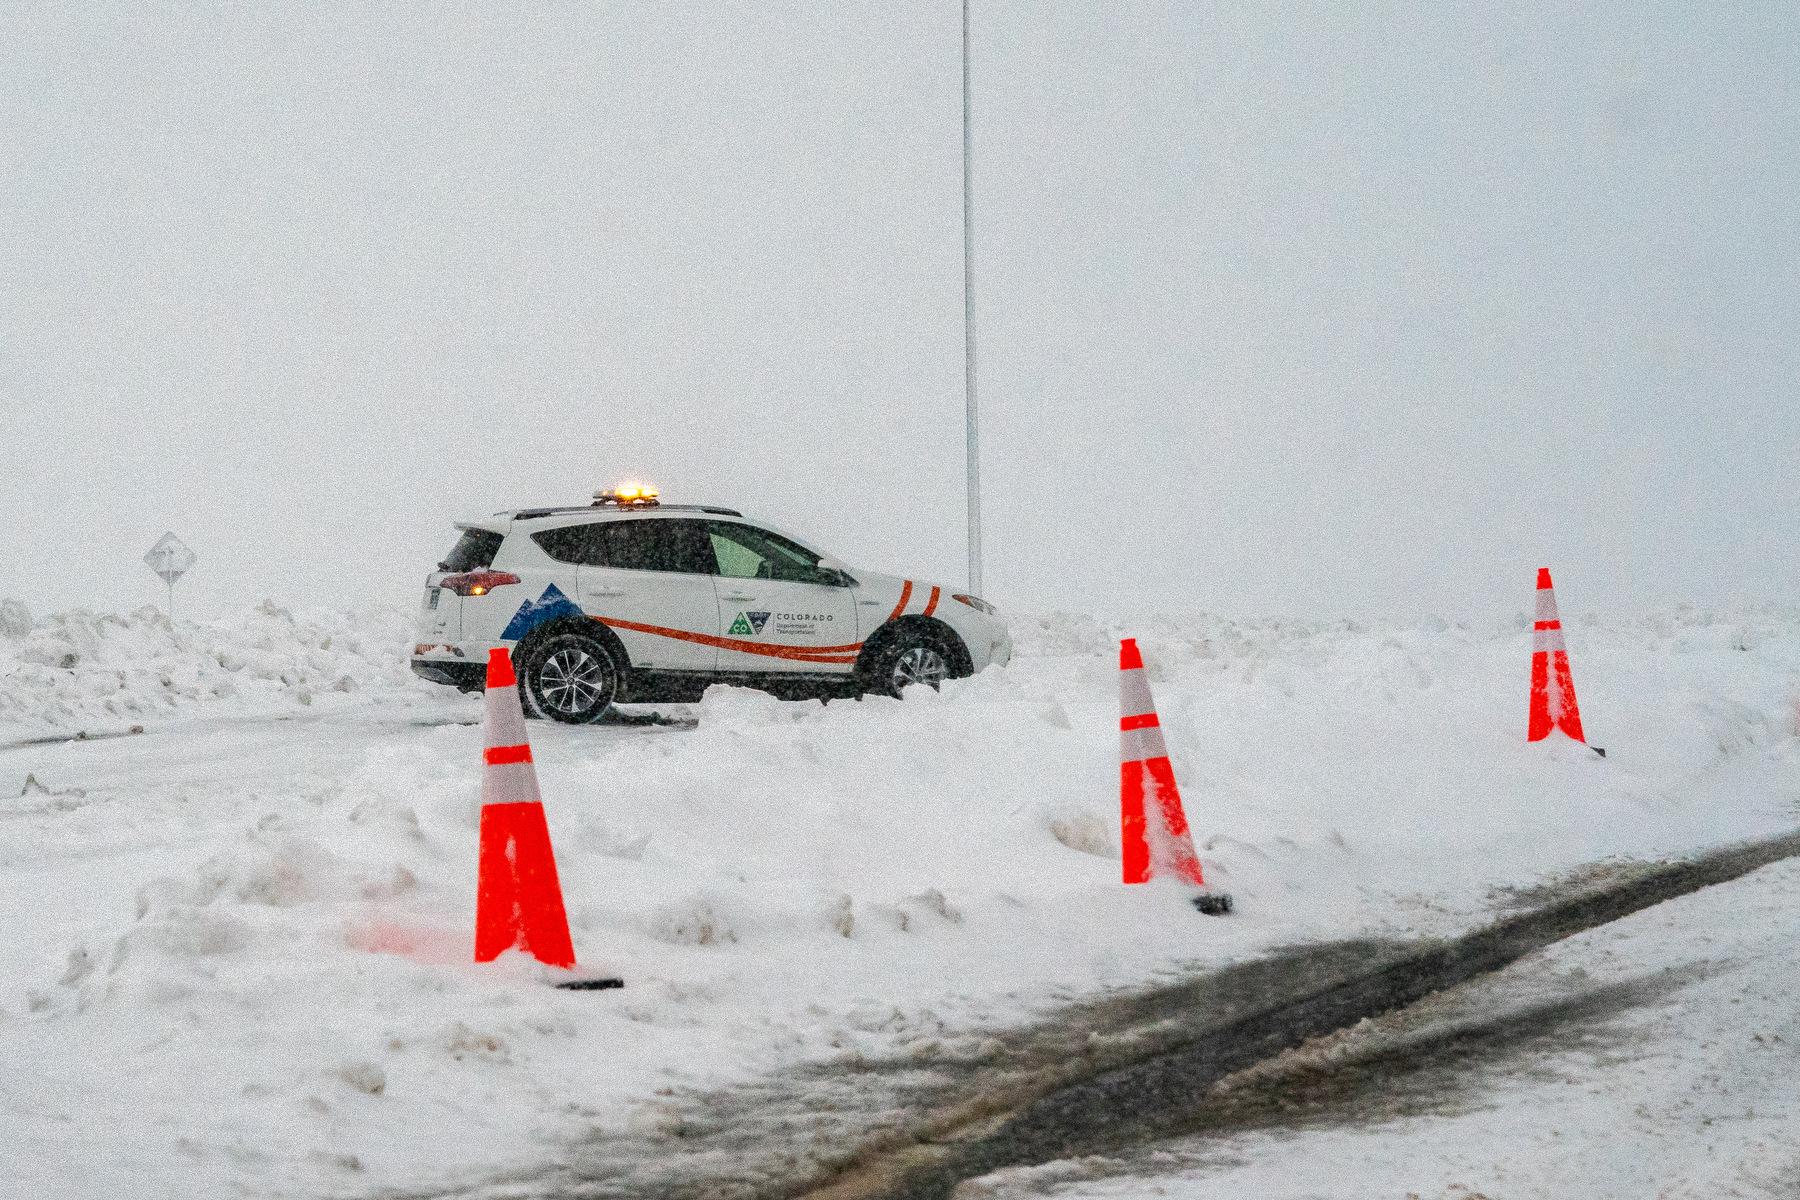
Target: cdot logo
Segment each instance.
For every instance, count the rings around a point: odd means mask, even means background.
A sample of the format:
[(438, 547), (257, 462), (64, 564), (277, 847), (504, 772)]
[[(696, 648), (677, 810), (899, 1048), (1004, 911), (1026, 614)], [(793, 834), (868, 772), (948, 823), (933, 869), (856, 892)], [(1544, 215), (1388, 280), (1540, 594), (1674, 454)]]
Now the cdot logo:
[(740, 612), (728, 632), (732, 635), (744, 636), (759, 634), (767, 623), (770, 613), (766, 612)]

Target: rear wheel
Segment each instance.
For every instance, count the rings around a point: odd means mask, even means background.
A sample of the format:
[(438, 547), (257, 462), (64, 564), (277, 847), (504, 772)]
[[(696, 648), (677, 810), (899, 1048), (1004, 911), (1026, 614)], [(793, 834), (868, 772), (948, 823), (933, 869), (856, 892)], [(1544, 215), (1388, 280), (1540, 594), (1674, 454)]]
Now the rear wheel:
[(619, 691), (622, 671), (611, 650), (598, 638), (583, 633), (567, 632), (547, 637), (528, 651), (519, 676), (531, 708), (540, 716), (571, 724), (585, 724), (599, 719), (612, 704)]

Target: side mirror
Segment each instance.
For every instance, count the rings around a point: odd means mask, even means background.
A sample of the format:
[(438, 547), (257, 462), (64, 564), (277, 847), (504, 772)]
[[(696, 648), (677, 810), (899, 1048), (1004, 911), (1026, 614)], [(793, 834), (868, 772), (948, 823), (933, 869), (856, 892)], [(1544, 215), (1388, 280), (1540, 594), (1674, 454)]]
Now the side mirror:
[(817, 564), (821, 582), (831, 586), (848, 587), (855, 586), (857, 581), (842, 562), (834, 558), (827, 556), (820, 559)]

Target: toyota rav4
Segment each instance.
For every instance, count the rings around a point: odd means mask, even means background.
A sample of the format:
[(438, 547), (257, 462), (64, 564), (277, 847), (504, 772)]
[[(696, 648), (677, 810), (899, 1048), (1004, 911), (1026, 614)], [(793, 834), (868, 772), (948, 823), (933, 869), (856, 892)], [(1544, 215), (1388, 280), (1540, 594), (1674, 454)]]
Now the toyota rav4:
[(596, 720), (613, 702), (693, 700), (715, 681), (751, 684), (783, 695), (896, 694), (913, 683), (931, 686), (1010, 660), (1007, 629), (984, 600), (934, 584), (848, 568), (794, 538), (724, 507), (662, 505), (651, 488), (625, 487), (597, 494), (592, 505), (514, 510), (457, 525), (461, 537), (429, 576), (411, 666), (422, 677), (470, 691), (483, 687), (487, 654), (493, 647), (511, 647), (528, 712), (573, 724)]

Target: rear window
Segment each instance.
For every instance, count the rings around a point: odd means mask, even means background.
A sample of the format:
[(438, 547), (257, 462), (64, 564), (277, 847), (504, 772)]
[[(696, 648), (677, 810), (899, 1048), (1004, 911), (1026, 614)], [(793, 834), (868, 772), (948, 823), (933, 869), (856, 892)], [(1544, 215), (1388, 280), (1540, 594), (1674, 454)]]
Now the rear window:
[(503, 534), (481, 529), (471, 529), (464, 531), (449, 553), (439, 564), (441, 570), (458, 573), (484, 569), (490, 566), (503, 540)]

